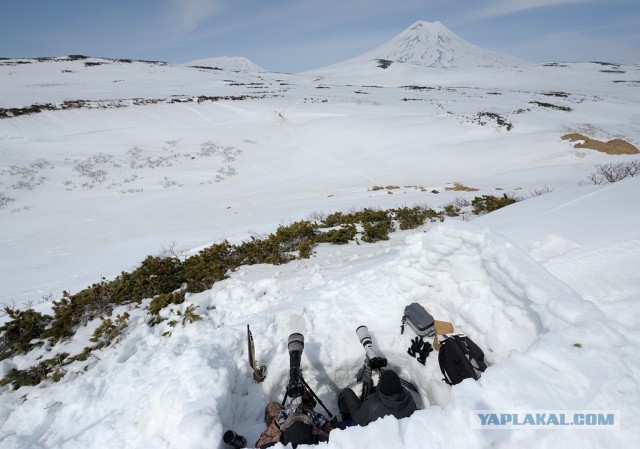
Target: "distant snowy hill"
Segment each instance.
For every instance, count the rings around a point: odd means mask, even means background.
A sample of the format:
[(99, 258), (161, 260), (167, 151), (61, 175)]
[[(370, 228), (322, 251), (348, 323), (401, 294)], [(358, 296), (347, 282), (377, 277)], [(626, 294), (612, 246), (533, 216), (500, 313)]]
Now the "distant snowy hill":
[(387, 42), (373, 50), (339, 64), (337, 66), (376, 60), (407, 63), (423, 66), (443, 68), (458, 67), (479, 67), (483, 66), (498, 67), (527, 64), (529, 62), (519, 58), (490, 51), (470, 43), (461, 38), (440, 22), (431, 23), (423, 21), (419, 21), (414, 24)]
[(265, 70), (244, 57), (237, 57), (221, 56), (219, 57), (214, 57), (195, 60), (184, 64), (188, 66), (203, 66), (217, 68), (229, 71), (248, 71), (261, 72)]

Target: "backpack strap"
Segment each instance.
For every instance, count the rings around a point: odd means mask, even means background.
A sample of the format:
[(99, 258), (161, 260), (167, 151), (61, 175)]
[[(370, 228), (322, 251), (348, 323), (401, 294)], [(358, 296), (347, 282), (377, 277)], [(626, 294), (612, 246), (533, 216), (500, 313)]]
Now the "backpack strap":
[(446, 337), (440, 342), (440, 350), (438, 356), (438, 360), (440, 369), (443, 375), (443, 381), (449, 385), (453, 385), (449, 379), (446, 372), (445, 367), (445, 356), (447, 352), (445, 349), (446, 343), (452, 338), (448, 336), (444, 336)]

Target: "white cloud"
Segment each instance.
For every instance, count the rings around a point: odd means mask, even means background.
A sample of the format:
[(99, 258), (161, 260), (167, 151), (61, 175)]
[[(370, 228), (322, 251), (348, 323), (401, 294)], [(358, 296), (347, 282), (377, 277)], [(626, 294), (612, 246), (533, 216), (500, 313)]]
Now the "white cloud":
[(561, 6), (595, 2), (599, 0), (494, 0), (487, 3), (485, 7), (474, 10), (467, 15), (468, 21), (481, 20), (497, 17), (516, 12), (520, 12), (545, 7), (556, 7)]
[(174, 31), (178, 34), (182, 35), (187, 34), (195, 30), (201, 22), (205, 21), (215, 15), (220, 9), (220, 0), (170, 0), (170, 8), (171, 20), (174, 26)]

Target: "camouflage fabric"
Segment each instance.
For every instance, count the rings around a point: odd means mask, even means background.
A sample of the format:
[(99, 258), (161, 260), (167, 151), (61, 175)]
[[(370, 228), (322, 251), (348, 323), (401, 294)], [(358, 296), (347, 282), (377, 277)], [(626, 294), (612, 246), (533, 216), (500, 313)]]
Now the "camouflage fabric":
[(270, 425), (271, 423), (277, 416), (283, 408), (281, 404), (277, 402), (270, 402), (265, 408), (264, 419), (266, 426)]
[(276, 421), (274, 419), (269, 426), (262, 432), (259, 439), (255, 444), (256, 448), (268, 447), (269, 446), (280, 442), (282, 433)]

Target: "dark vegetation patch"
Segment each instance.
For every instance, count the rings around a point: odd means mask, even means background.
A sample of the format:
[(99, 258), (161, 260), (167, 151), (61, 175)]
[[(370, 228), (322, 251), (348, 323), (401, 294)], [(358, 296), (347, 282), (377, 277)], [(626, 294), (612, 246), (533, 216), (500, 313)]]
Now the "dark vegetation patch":
[(616, 63), (607, 62), (595, 61), (591, 61), (592, 63), (604, 66), (608, 66), (619, 67), (620, 65)]
[(424, 86), (412, 85), (408, 85), (406, 86), (402, 86), (402, 88), (410, 90), (424, 91), (428, 91), (436, 89), (434, 87)]
[(616, 83), (628, 83), (632, 85), (640, 85), (640, 80), (614, 80), (611, 82)]
[(484, 195), (473, 199), (471, 203), (473, 207), (473, 213), (479, 215), (488, 213), (517, 202), (519, 199), (513, 195), (503, 194), (502, 198), (491, 195)]
[(536, 105), (540, 107), (552, 109), (556, 110), (569, 112), (573, 110), (572, 109), (571, 107), (552, 104), (550, 103), (535, 101), (531, 101), (530, 103)]
[(204, 66), (187, 66), (189, 67), (204, 70), (209, 70), (222, 71), (223, 69), (218, 67)]
[[(71, 61), (79, 61), (92, 58), (84, 55), (69, 55), (65, 57), (47, 57), (25, 58), (14, 59), (6, 58), (0, 58), (0, 65), (10, 65), (27, 64), (35, 62), (48, 62)], [(163, 61), (130, 59), (122, 59), (104, 58), (100, 57), (94, 59), (100, 59), (100, 62), (89, 62), (85, 63), (85, 66), (95, 66), (104, 64), (117, 62), (122, 63), (131, 63), (135, 62), (156, 65), (169, 65)]]
[(235, 82), (228, 82), (228, 85), (231, 86), (264, 86), (264, 83), (257, 82), (247, 83), (237, 82), (233, 81)]
[(53, 111), (84, 108), (89, 109), (106, 109), (133, 106), (156, 104), (189, 103), (198, 102), (196, 103), (223, 101), (238, 101), (252, 99), (262, 99), (267, 97), (263, 95), (200, 96), (196, 97), (188, 96), (179, 96), (175, 95), (168, 99), (139, 98), (125, 99), (91, 101), (87, 100), (67, 100), (57, 104), (48, 103), (42, 104), (35, 104), (19, 108), (0, 108), (0, 119), (5, 119), (10, 118), (47, 111)]
[(565, 92), (559, 91), (552, 91), (550, 92), (544, 92), (543, 95), (548, 96), (550, 96), (562, 98), (568, 98), (569, 96), (569, 94)]
[(500, 127), (504, 128), (508, 131), (512, 130), (514, 125), (498, 114), (493, 112), (478, 112), (475, 117), (475, 122), (483, 126), (487, 124), (490, 120), (494, 121)]

